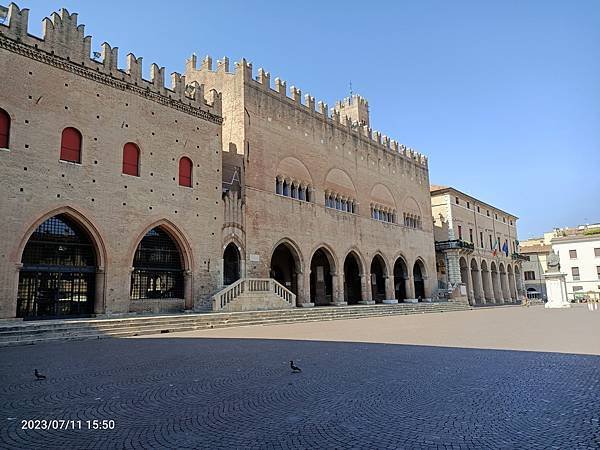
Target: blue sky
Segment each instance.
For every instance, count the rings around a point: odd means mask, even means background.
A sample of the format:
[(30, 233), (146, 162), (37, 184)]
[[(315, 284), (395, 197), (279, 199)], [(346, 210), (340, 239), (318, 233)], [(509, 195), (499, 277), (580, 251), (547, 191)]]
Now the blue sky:
[(95, 51), (104, 40), (119, 48), (121, 62), (129, 51), (144, 57), (144, 73), (147, 78), (152, 61), (167, 67), (167, 72), (183, 71), (185, 58), (195, 51), (199, 57), (209, 53), (215, 59), (228, 55), (232, 61), (245, 57), (254, 64), (289, 82), (332, 106), (335, 100), (348, 95), (350, 80), (354, 91), (369, 99), (372, 127), (429, 156), (431, 182), (454, 187), (519, 216), (519, 233), (522, 240), (555, 227), (600, 221), (600, 1), (504, 0), (495, 2), (427, 0), (377, 2), (307, 1), (292, 3), (268, 1), (110, 1), (33, 0), (18, 2), (19, 6), (30, 8), (30, 33), (41, 35), (41, 18), (62, 7), (77, 13), (92, 38)]

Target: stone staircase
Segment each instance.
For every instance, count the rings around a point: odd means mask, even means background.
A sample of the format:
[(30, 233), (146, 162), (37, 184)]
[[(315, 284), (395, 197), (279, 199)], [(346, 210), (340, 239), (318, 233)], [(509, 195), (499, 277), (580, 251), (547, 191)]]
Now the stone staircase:
[(360, 305), (341, 307), (296, 308), (279, 310), (246, 312), (178, 314), (159, 316), (134, 316), (119, 318), (30, 321), (6, 321), (0, 323), (0, 347), (4, 346), (25, 345), (46, 342), (81, 339), (98, 339), (112, 337), (125, 337), (230, 327), (314, 321), (355, 319), (382, 316), (415, 314), (470, 310), (470, 305), (460, 302), (433, 303)]
[(228, 286), (213, 296), (212, 300), (213, 304), (213, 311), (218, 312), (234, 312), (253, 311), (276, 310), (292, 308), (296, 307), (296, 295), (275, 280), (270, 278), (243, 278)]

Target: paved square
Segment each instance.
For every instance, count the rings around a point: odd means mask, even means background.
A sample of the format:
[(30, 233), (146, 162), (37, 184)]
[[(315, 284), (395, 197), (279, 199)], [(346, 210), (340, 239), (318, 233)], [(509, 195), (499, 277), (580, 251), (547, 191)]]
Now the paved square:
[[(579, 307), (567, 312), (515, 307), (450, 313), (239, 328), (136, 338), (56, 343), (0, 349), (0, 448), (145, 448), (548, 448), (571, 449), (600, 448), (600, 315)], [(22, 430), (23, 419), (82, 419), (82, 430)], [(86, 420), (115, 420), (115, 430), (86, 430)], [(288, 365), (293, 358), (304, 372), (292, 375)], [(49, 379), (35, 382), (32, 369), (39, 368)], [(581, 355), (570, 354), (580, 348)]]

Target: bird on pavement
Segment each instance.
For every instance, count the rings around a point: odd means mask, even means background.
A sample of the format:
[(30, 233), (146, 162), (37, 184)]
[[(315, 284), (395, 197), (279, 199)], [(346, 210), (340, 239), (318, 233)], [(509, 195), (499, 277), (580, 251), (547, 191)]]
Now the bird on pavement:
[(294, 364), (294, 363), (291, 359), (290, 363), (290, 367), (292, 371), (292, 373), (298, 373), (302, 372), (302, 370)]
[(39, 373), (37, 369), (35, 369), (34, 372), (34, 374), (37, 380), (45, 380), (46, 378), (46, 376), (40, 373)]

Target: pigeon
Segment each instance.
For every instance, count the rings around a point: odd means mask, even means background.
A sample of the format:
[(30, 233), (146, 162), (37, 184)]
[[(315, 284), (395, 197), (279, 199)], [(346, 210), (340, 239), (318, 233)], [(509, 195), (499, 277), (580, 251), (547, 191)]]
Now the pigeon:
[(295, 366), (293, 361), (290, 361), (290, 367), (292, 371), (292, 373), (299, 373), (303, 371), (298, 367), (296, 365)]
[(34, 371), (34, 374), (37, 380), (45, 380), (47, 376), (40, 374), (36, 368)]

